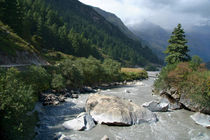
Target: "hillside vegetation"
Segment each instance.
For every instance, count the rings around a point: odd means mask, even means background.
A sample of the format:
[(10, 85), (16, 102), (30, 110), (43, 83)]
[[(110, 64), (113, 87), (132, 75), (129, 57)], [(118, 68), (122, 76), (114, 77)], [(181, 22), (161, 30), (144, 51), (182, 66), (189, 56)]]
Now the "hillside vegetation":
[[(158, 92), (163, 91), (168, 94), (169, 94), (172, 99), (174, 97), (176, 101), (181, 102), (184, 106), (193, 111), (198, 111), (210, 114), (210, 71), (206, 67), (201, 58), (197, 56), (193, 56), (191, 60), (188, 54), (188, 46), (186, 45), (187, 41), (186, 42), (184, 31), (179, 24), (174, 30), (170, 39), (169, 40), (169, 44), (165, 52), (168, 55), (165, 60), (167, 64), (161, 71), (157, 79), (154, 84), (155, 88)], [(170, 91), (173, 89), (175, 92)]]
[[(12, 0), (8, 2), (2, 0), (1, 5), (2, 6), (0, 18), (4, 23), (9, 25), (13, 30), (25, 40), (30, 43), (34, 45), (37, 49), (43, 52), (47, 50), (54, 50), (58, 51), (79, 57), (87, 57), (91, 55), (96, 58), (101, 59), (108, 57), (116, 60), (126, 65), (139, 65), (143, 66), (152, 63), (159, 63), (158, 59), (148, 47), (142, 47), (141, 42), (132, 40), (123, 33), (114, 25), (109, 22), (96, 12), (93, 8), (83, 4), (78, 1), (74, 0), (64, 0), (60, 1), (54, 0), (24, 0), (18, 1), (15, 8), (18, 12), (13, 12), (14, 6), (16, 0)], [(9, 13), (13, 14), (8, 16), (8, 12)], [(9, 18), (11, 17), (18, 17), (16, 18)]]
[(0, 53), (3, 53), (9, 55), (14, 55), (12, 56), (16, 55), (16, 51), (18, 50), (21, 51), (38, 52), (35, 48), (20, 37), (16, 34), (14, 33), (10, 27), (5, 25), (0, 21), (0, 43), (1, 41), (0, 46)]

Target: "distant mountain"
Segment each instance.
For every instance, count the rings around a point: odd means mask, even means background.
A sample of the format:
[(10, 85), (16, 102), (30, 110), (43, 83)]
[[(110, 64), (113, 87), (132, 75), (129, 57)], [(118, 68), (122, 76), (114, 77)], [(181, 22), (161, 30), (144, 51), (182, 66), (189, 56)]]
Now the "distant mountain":
[[(162, 60), (164, 58), (164, 54), (162, 53), (166, 48), (168, 44), (168, 40), (170, 37), (172, 30), (170, 31), (168, 31), (159, 26), (147, 21), (145, 21), (141, 23), (133, 26), (130, 26), (129, 28), (134, 34), (148, 42), (150, 47), (151, 47), (156, 54), (156, 55), (161, 56)], [(188, 43), (191, 55), (197, 55), (201, 57), (205, 62), (210, 61), (210, 26), (195, 26), (189, 30), (185, 30), (187, 40), (188, 38)]]
[(149, 45), (155, 53), (161, 58), (164, 59), (164, 55), (163, 52), (167, 46), (168, 44), (167, 40), (169, 39), (170, 35), (171, 34), (159, 26), (152, 23), (148, 21), (144, 21), (144, 22), (131, 26), (129, 26), (129, 28), (134, 34), (140, 38), (141, 38), (148, 43), (148, 47)]
[(205, 62), (210, 61), (210, 26), (195, 26), (189, 30), (186, 31), (186, 33), (188, 40), (192, 56), (193, 55), (197, 55), (201, 57)]
[(121, 20), (121, 19), (114, 14), (109, 12), (107, 12), (99, 8), (95, 7), (92, 8), (101, 15), (108, 21), (116, 26), (126, 35), (130, 38), (135, 40), (139, 40), (139, 38), (132, 32), (127, 28)]

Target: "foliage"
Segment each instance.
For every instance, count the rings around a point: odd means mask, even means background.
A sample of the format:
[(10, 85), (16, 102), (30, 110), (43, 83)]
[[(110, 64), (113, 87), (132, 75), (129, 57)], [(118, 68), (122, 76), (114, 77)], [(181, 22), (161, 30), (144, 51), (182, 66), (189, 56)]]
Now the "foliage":
[(22, 72), (22, 73), (21, 77), (23, 81), (25, 81), (26, 84), (30, 84), (35, 91), (40, 92), (44, 90), (46, 90), (50, 88), (50, 79), (51, 81), (49, 73), (43, 68), (40, 66), (30, 66), (27, 71)]
[(8, 55), (14, 56), (16, 55), (16, 51), (22, 51), (37, 52), (37, 50), (31, 45), (25, 41), (20, 37), (12, 31), (12, 29), (4, 24), (0, 21), (0, 51), (7, 54)]
[(119, 81), (120, 73), (121, 66), (120, 63), (111, 59), (107, 58), (108, 59), (105, 59), (102, 65), (103, 68), (105, 72), (103, 79), (106, 80), (103, 82), (108, 82)]
[(83, 81), (82, 76), (75, 63), (75, 61), (68, 59), (67, 59), (63, 61), (59, 64), (60, 73), (62, 74), (65, 79), (65, 83), (66, 87), (70, 88), (73, 87), (77, 87), (81, 86)]
[(164, 67), (163, 67), (159, 75), (158, 74), (158, 78), (155, 80), (154, 85), (154, 87), (157, 88), (155, 89), (159, 91), (163, 89), (170, 88), (170, 85), (166, 82), (168, 78), (168, 73), (173, 70), (175, 69), (177, 64), (170, 64), (172, 65), (168, 65)]
[(168, 42), (170, 43), (167, 48), (165, 52), (165, 53), (169, 55), (167, 56), (166, 56), (165, 60), (167, 63), (168, 64), (172, 64), (180, 62), (188, 61), (190, 60), (190, 56), (187, 54), (189, 50), (188, 51), (188, 46), (186, 45), (187, 41), (185, 38), (184, 31), (181, 27), (181, 24), (178, 24), (178, 25), (174, 30), (172, 33), (172, 35)]
[(190, 66), (193, 70), (197, 70), (203, 61), (202, 60), (199, 56), (193, 56), (191, 61), (190, 62)]
[(148, 78), (147, 72), (145, 70), (134, 68), (122, 68), (121, 71), (122, 75), (121, 77), (124, 82), (124, 80), (128, 81), (135, 80), (144, 79)]
[(20, 138), (24, 132), (23, 125), (25, 122), (25, 114), (27, 111), (32, 109), (37, 98), (33, 95), (34, 91), (30, 85), (26, 84), (19, 78), (20, 74), (20, 73), (17, 69), (11, 68), (8, 70), (1, 70), (0, 73), (0, 112), (1, 114), (0, 119), (1, 127), (0, 125), (1, 133), (5, 135), (5, 139), (9, 139)]
[(59, 90), (64, 88), (65, 86), (65, 82), (64, 84), (65, 80), (64, 77), (60, 74), (53, 74), (52, 76), (51, 87), (54, 89), (58, 89)]
[[(167, 67), (163, 68), (157, 80), (156, 80), (154, 85), (157, 90), (167, 89), (168, 87), (170, 90), (171, 86), (179, 91), (179, 93), (186, 94), (187, 97), (202, 105), (204, 107), (210, 106), (210, 84), (209, 86), (210, 80), (210, 71), (205, 70), (205, 65), (200, 64), (198, 67), (197, 62), (198, 61), (194, 61), (190, 62), (182, 62), (176, 65), (167, 65)], [(193, 66), (197, 66), (196, 67), (192, 67), (192, 62), (193, 64), (194, 62)]]
[(118, 61), (131, 65), (137, 64), (140, 65), (145, 65), (148, 63), (159, 63), (158, 59), (152, 52), (148, 47), (143, 47), (139, 41), (135, 41), (129, 38), (113, 25), (107, 21), (95, 11), (91, 7), (81, 4), (79, 1), (69, 0), (58, 1), (54, 0), (14, 0), (8, 1), (1, 0), (1, 6), (0, 10), (4, 11), (0, 18), (4, 23), (9, 25), (21, 37), (35, 46), (37, 50), (41, 51), (48, 50), (52, 50), (61, 51), (64, 53), (80, 57), (86, 57), (92, 56), (98, 59), (102, 59), (102, 57), (107, 56)]

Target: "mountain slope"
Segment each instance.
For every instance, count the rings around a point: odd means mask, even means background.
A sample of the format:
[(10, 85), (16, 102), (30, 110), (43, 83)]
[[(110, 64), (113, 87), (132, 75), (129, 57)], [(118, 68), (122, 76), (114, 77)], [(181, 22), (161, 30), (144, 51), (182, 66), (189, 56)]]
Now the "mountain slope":
[(44, 65), (47, 63), (39, 56), (39, 52), (31, 45), (16, 34), (7, 26), (5, 25), (0, 21), (0, 59), (0, 65), (6, 65), (11, 64), (9, 65), (16, 64), (31, 64)]
[(169, 32), (165, 31), (164, 29), (159, 26), (147, 21), (145, 21), (141, 23), (128, 28), (134, 33), (134, 34), (140, 38), (141, 38), (147, 42), (152, 49), (156, 54), (157, 55), (162, 59), (164, 59), (165, 56), (164, 56), (163, 52), (166, 48), (168, 44), (167, 40), (168, 40), (170, 35)]
[(116, 16), (115, 14), (108, 12), (105, 11), (99, 8), (95, 7), (92, 8), (101, 15), (108, 21), (113, 24), (121, 30), (119, 31), (121, 31), (130, 38), (135, 40), (139, 40), (139, 38), (127, 28), (121, 20), (121, 19)]
[[(147, 21), (146, 21), (142, 23), (128, 28), (132, 31), (139, 37), (145, 40), (150, 44), (149, 46), (153, 49), (156, 54), (156, 55), (161, 56), (162, 59), (164, 59), (164, 55), (163, 52), (166, 48), (168, 44), (168, 40), (170, 36), (172, 31), (168, 31), (159, 26), (154, 24)], [(185, 30), (186, 37), (188, 41), (188, 45), (190, 50), (190, 54), (193, 55), (197, 55), (201, 57), (205, 62), (210, 61), (210, 54), (209, 56), (210, 48), (210, 42), (209, 44), (210, 36), (210, 27), (208, 26), (196, 26), (189, 30)]]
[[(108, 57), (119, 61), (126, 65), (139, 65), (143, 66), (152, 63), (159, 63), (159, 60), (157, 58), (148, 47), (143, 47), (141, 42), (131, 39), (126, 35), (117, 27), (108, 21), (102, 16), (95, 11), (92, 7), (83, 4), (76, 0), (64, 0), (60, 1), (56, 0), (17, 0), (20, 2), (21, 8), (15, 8), (19, 10), (19, 11), (14, 12), (14, 9), (10, 8), (7, 9), (8, 6), (1, 8), (1, 13), (0, 17), (4, 23), (12, 27), (14, 31), (18, 33), (21, 37), (35, 46), (41, 53), (45, 53), (50, 50), (61, 51), (61, 52), (79, 57), (84, 57), (93, 56), (99, 59), (107, 58)], [(10, 17), (18, 17), (11, 21), (12, 18), (8, 18), (8, 13), (12, 13)], [(11, 3), (4, 1), (2, 5), (4, 6), (4, 3), (13, 4), (14, 7), (15, 1)], [(23, 24), (16, 24), (21, 23)]]

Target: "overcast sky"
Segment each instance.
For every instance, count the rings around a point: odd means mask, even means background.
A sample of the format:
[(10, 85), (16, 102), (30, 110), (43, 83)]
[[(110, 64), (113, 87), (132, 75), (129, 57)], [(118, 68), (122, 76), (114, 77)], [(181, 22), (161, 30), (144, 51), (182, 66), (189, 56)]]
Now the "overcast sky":
[(200, 25), (207, 24), (207, 22), (210, 26), (210, 0), (79, 0), (82, 2), (86, 4), (98, 7), (106, 11), (111, 12), (115, 14), (122, 19), (123, 22), (127, 25), (131, 26), (131, 25), (139, 23), (145, 20), (146, 20), (161, 26), (166, 29), (170, 29), (177, 25), (177, 23), (182, 23), (185, 29), (186, 28), (192, 27), (194, 25)]

